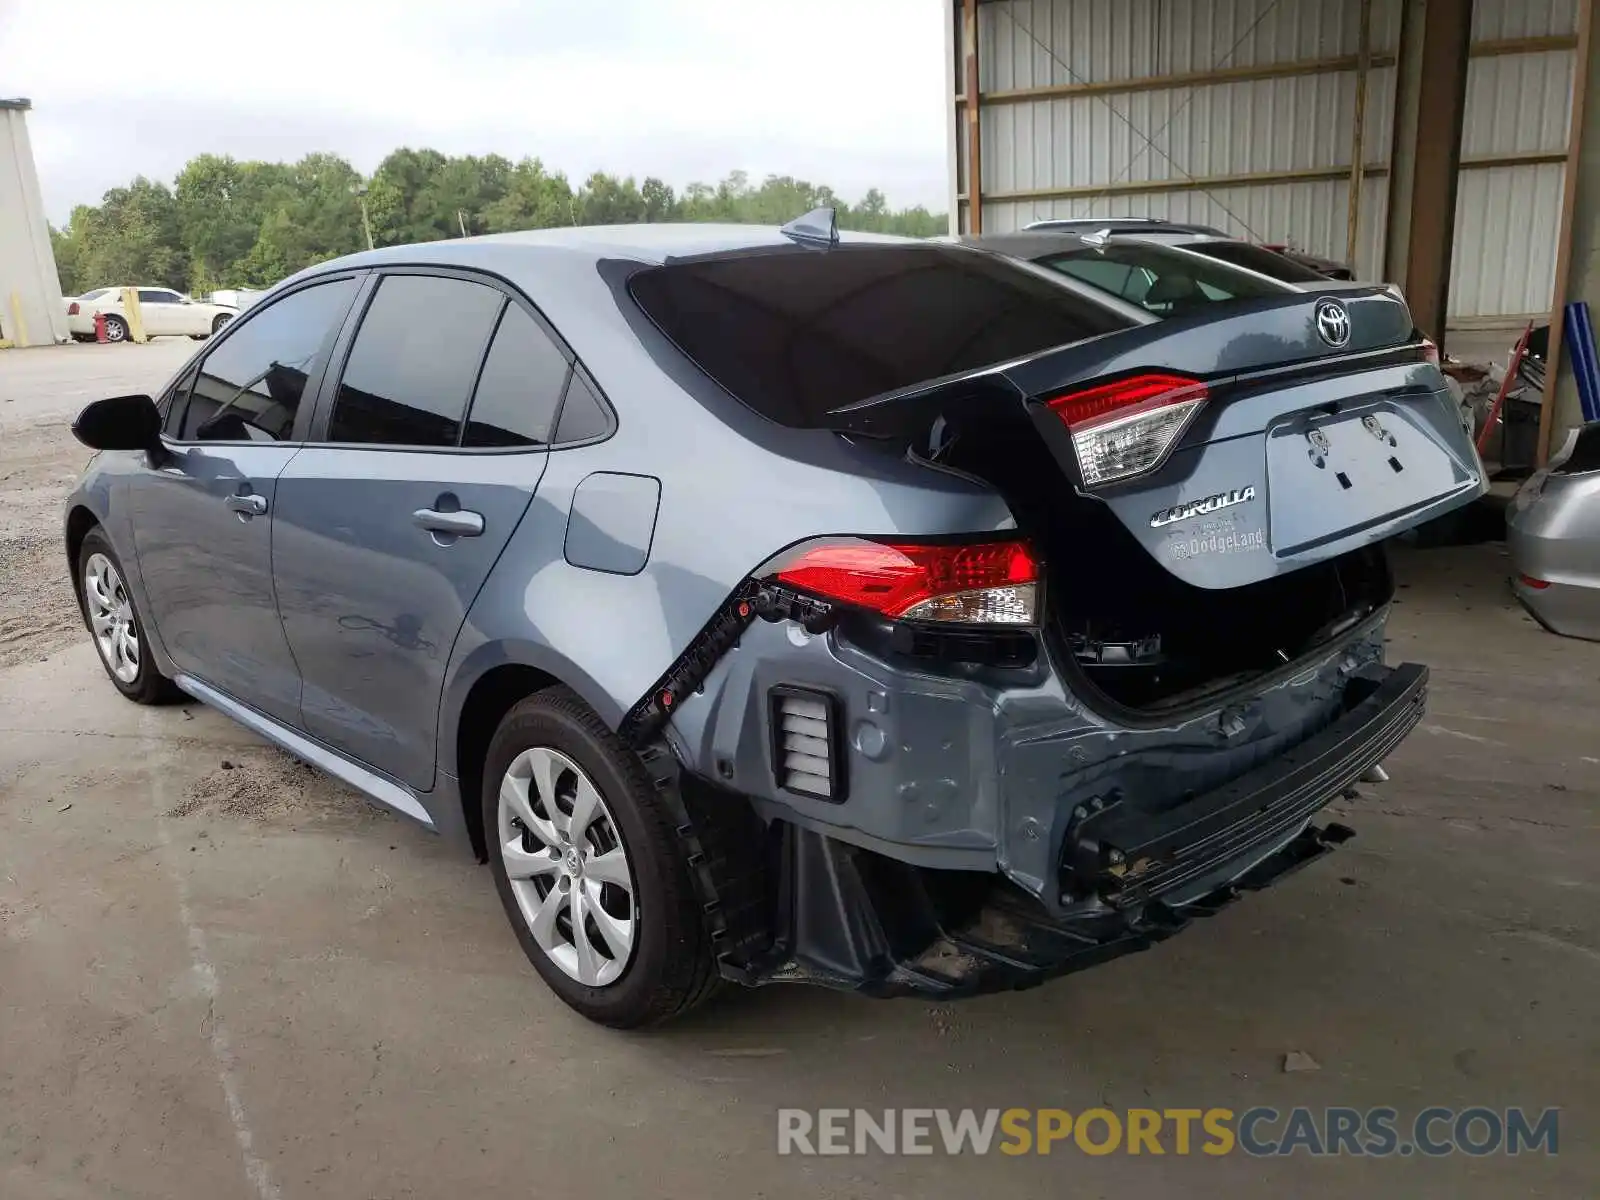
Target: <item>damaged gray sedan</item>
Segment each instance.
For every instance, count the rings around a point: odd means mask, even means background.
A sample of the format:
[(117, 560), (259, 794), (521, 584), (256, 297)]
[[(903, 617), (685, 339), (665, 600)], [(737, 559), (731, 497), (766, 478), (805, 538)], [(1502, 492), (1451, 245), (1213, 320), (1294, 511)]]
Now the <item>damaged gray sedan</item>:
[(1350, 836), (1317, 813), (1385, 759), (1421, 717), (1427, 669), (1383, 662), (1383, 628), (1393, 590), (1382, 541), (1481, 495), (1485, 482), (1431, 351), (1403, 303), (1379, 287), (1314, 295), (1283, 287), (1165, 319), (1076, 282), (971, 246), (837, 234), (825, 211), (786, 227), (578, 228), (385, 249), (324, 264), (283, 283), (204, 346), (161, 394), (97, 401), (74, 428), (98, 453), (66, 506), (66, 557), (111, 683), (133, 701), (193, 696), (484, 859), (529, 960), (559, 998), (595, 1021), (630, 1027), (683, 1013), (723, 982), (809, 981), (876, 995), (956, 995), (1031, 984), (1150, 945)]

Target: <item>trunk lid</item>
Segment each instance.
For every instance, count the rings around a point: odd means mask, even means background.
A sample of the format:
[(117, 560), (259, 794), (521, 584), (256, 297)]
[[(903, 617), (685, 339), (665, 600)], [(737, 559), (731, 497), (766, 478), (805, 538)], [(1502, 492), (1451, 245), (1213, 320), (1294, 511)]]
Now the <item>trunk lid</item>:
[[(916, 436), (938, 417), (955, 424), (1022, 412), (1032, 421), (1062, 474), (1061, 486), (1108, 507), (1147, 552), (1175, 576), (1199, 588), (1222, 589), (1258, 582), (1400, 533), (1473, 500), (1487, 488), (1481, 463), (1456, 414), (1444, 377), (1427, 357), (1405, 304), (1380, 287), (1207, 306), (1206, 314), (1160, 321), (836, 410), (837, 428), (866, 434)], [(1208, 397), (1158, 467), (1124, 481), (1086, 489), (1068, 426), (1044, 401), (1105, 382), (1150, 373), (1178, 373), (1205, 383)]]

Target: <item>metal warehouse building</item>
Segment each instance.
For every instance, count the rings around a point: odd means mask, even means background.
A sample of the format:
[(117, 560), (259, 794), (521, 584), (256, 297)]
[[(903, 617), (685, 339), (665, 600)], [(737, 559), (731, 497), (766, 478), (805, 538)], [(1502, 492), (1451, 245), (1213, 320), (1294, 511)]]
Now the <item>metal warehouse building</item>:
[(0, 345), (47, 345), (67, 339), (68, 334), (53, 252), (27, 131), (26, 114), (32, 105), (25, 99), (0, 99)]
[[(1439, 338), (1448, 329), (1514, 328), (1548, 318), (1559, 294), (1582, 299), (1594, 212), (1600, 158), (1581, 159), (1582, 117), (1595, 0), (951, 0), (946, 28), (952, 232), (1005, 232), (1046, 217), (1157, 216), (1212, 225), (1252, 242), (1281, 243), (1353, 264), (1360, 278), (1400, 283), (1421, 326)], [(1564, 252), (1575, 240), (1582, 244), (1569, 279)]]

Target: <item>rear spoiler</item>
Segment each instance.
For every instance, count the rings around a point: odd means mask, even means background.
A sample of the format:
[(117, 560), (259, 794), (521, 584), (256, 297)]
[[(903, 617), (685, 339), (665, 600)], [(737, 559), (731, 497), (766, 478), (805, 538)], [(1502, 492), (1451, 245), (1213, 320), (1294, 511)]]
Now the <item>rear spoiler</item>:
[[(921, 437), (932, 419), (979, 415), (991, 418), (1007, 415), (1004, 401), (1018, 402), (1012, 414), (1024, 416), (1023, 401), (1089, 381), (1141, 370), (1175, 370), (1217, 386), (1237, 379), (1303, 369), (1343, 371), (1385, 359), (1412, 360), (1423, 355), (1423, 335), (1414, 327), (1407, 305), (1381, 284), (1359, 289), (1329, 289), (1329, 297), (1300, 292), (1215, 306), (1217, 311), (1175, 318), (1102, 335), (972, 371), (942, 377), (832, 409), (822, 423), (826, 428), (878, 438)], [(1346, 345), (1335, 350), (1317, 338), (1314, 313), (1324, 298), (1336, 298), (1349, 312), (1351, 333)]]

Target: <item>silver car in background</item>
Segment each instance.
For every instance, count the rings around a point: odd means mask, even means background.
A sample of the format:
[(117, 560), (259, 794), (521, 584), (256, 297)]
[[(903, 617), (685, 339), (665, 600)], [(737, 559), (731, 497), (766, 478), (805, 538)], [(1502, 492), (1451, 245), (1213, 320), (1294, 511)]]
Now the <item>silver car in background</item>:
[(1600, 421), (1577, 430), (1546, 467), (1532, 475), (1517, 493), (1507, 513), (1507, 535), (1513, 566), (1513, 589), (1519, 600), (1538, 621), (1554, 633), (1600, 641)]

